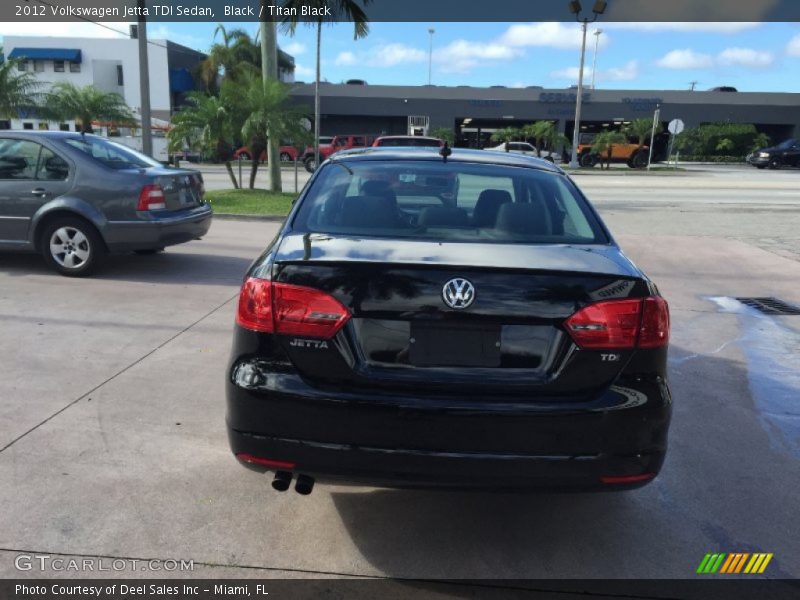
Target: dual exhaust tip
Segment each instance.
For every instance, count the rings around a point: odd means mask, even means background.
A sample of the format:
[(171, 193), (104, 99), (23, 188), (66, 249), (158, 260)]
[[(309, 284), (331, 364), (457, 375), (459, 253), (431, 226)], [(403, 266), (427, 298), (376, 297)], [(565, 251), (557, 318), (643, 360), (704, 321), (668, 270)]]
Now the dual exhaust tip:
[[(293, 473), (289, 471), (277, 471), (272, 482), (272, 486), (276, 491), (283, 492), (287, 491), (291, 485), (293, 477)], [(309, 476), (300, 474), (297, 478), (295, 485), (295, 491), (299, 494), (304, 495), (308, 495), (312, 492), (315, 482), (314, 478)]]

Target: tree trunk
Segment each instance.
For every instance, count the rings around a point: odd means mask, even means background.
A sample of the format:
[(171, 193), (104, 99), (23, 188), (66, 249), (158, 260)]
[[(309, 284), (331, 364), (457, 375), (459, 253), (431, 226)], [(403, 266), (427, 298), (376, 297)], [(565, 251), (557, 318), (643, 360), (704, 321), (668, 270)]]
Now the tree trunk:
[(319, 147), (320, 129), (320, 91), (321, 69), (321, 41), (322, 21), (318, 19), (317, 26), (316, 53), (316, 75), (315, 84), (314, 113), (314, 154), (316, 167), (319, 167), (320, 161)]
[(259, 158), (266, 148), (265, 144), (253, 141), (250, 145), (250, 148), (253, 154), (251, 158), (251, 170), (249, 182), (249, 188), (254, 190), (259, 163)]
[(235, 175), (233, 170), (231, 160), (225, 160), (224, 164), (233, 184), (234, 189), (240, 189)]

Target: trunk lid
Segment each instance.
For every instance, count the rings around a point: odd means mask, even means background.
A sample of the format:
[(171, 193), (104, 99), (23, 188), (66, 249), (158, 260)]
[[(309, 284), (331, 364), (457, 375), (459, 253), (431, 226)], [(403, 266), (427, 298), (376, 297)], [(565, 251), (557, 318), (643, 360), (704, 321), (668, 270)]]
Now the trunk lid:
[[(577, 350), (562, 323), (585, 305), (602, 300), (646, 296), (649, 288), (638, 269), (614, 246), (592, 246), (453, 243), (389, 239), (364, 239), (316, 234), (291, 234), (285, 237), (276, 253), (272, 281), (320, 289), (337, 299), (353, 315), (345, 328), (328, 344), (315, 344), (285, 335), (280, 338), (285, 350), (303, 377), (314, 385), (402, 392), (406, 390), (453, 395), (470, 395), (500, 392), (538, 397), (583, 397), (611, 384), (633, 351), (620, 351), (612, 362), (600, 360), (598, 351)], [(465, 308), (449, 307), (444, 287), (452, 280), (467, 280), (475, 292)]]
[(195, 207), (203, 203), (203, 197), (204, 193), (202, 176), (199, 172), (191, 170), (164, 168), (154, 167), (146, 170), (146, 174), (152, 179), (153, 184), (160, 186), (164, 193), (166, 208), (170, 210), (182, 210)]

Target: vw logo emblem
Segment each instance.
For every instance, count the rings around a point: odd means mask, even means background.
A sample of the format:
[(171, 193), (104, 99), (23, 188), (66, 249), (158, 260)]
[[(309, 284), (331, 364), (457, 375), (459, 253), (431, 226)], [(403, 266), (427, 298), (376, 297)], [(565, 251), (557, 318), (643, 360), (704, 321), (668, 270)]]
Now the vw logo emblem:
[(475, 288), (471, 282), (462, 278), (453, 278), (446, 283), (443, 288), (442, 295), (444, 302), (450, 307), (456, 309), (463, 309), (468, 307), (474, 302), (475, 296)]

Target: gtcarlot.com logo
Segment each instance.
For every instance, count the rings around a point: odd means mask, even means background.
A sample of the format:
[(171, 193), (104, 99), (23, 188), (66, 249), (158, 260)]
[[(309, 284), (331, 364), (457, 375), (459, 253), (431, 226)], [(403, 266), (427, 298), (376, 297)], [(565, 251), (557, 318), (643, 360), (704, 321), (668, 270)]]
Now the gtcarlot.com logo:
[(72, 558), (39, 554), (20, 554), (15, 557), (15, 568), (20, 571), (92, 572), (127, 571), (194, 571), (193, 560), (112, 558)]
[(697, 574), (762, 574), (773, 557), (773, 553), (710, 553), (705, 555), (697, 569)]

